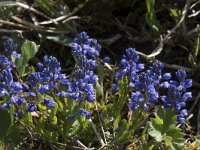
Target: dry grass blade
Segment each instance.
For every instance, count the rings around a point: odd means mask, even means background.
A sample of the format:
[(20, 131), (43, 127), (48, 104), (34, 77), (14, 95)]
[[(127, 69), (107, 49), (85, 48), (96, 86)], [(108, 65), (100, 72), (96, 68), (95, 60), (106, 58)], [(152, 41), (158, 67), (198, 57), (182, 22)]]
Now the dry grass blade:
[(47, 19), (52, 19), (43, 13), (31, 7), (26, 4), (21, 2), (9, 1), (2, 1), (4, 2), (0, 2), (0, 7), (5, 6), (19, 6), (25, 9), (27, 9), (43, 17)]
[(0, 23), (12, 26), (20, 28), (29, 29), (31, 29), (27, 26), (25, 26), (21, 24), (17, 24), (9, 21), (7, 21), (0, 19)]
[[(7, 25), (16, 27), (25, 29), (27, 29), (23, 31), (34, 31), (47, 33), (60, 34), (67, 34), (71, 33), (70, 31), (62, 30), (58, 30), (55, 28), (39, 28), (33, 24), (32, 23), (32, 27), (23, 25), (21, 24), (17, 24), (13, 22), (7, 21), (0, 19), (0, 23)], [(11, 30), (7, 30), (7, 31), (12, 32)], [(20, 32), (18, 31), (14, 30), (16, 31), (12, 31), (15, 32)]]
[(32, 28), (34, 28), (38, 29), (36, 28), (40, 29), (44, 28), (44, 27), (36, 25), (33, 24), (24, 20), (22, 20), (22, 19), (15, 16), (11, 16), (13, 17), (11, 18), (21, 24), (28, 26)]
[(0, 29), (0, 33), (16, 33), (21, 34), (25, 31), (23, 30), (12, 30), (4, 29)]
[(78, 5), (78, 7), (77, 7), (71, 12), (66, 15), (64, 15), (54, 19), (51, 19), (47, 21), (40, 22), (39, 24), (43, 24), (43, 25), (47, 24), (56, 23), (63, 20), (63, 22), (61, 23), (63, 23), (67, 22), (69, 17), (70, 17), (76, 13), (85, 6), (85, 4), (90, 0), (86, 0), (86, 2), (82, 4)]

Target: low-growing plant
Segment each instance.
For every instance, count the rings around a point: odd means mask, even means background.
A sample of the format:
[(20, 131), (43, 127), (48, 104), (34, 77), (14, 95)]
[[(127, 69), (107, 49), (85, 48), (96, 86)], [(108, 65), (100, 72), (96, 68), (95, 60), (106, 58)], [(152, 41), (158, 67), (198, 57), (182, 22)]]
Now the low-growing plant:
[[(6, 140), (11, 139), (11, 143), (18, 147), (23, 147), (33, 149), (64, 149), (68, 148), (73, 149), (123, 149), (127, 148), (134, 149), (179, 149), (183, 148), (185, 143), (184, 134), (180, 127), (186, 120), (187, 114), (186, 101), (192, 99), (192, 93), (187, 91), (192, 85), (192, 80), (187, 78), (187, 73), (183, 70), (178, 70), (173, 77), (170, 73), (163, 73), (164, 64), (157, 60), (150, 66), (146, 68), (144, 64), (139, 63), (139, 56), (137, 52), (134, 48), (128, 48), (123, 56), (118, 68), (109, 64), (110, 59), (107, 57), (102, 61), (99, 56), (101, 51), (101, 47), (97, 40), (91, 38), (83, 31), (79, 36), (75, 38), (72, 47), (72, 52), (76, 62), (72, 71), (70, 74), (63, 73), (59, 62), (55, 57), (44, 55), (43, 62), (39, 62), (35, 68), (27, 63), (34, 57), (40, 47), (33, 42), (27, 41), (22, 44), (21, 53), (17, 53), (17, 45), (10, 39), (6, 40), (4, 46), (4, 50), (0, 56), (0, 64), (1, 68), (0, 77), (0, 139)], [(21, 137), (26, 137), (23, 143)]]

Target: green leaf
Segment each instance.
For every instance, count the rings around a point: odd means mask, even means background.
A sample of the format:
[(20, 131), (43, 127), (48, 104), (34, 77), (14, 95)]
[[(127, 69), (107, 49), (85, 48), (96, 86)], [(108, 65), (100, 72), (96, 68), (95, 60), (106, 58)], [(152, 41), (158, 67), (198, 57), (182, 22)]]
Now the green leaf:
[(3, 143), (4, 142), (0, 141), (0, 150), (3, 150), (4, 148)]
[(150, 127), (149, 134), (150, 135), (155, 138), (155, 139), (157, 142), (161, 142), (163, 140), (163, 136), (161, 130), (160, 132), (162, 124), (156, 123), (156, 121), (155, 120), (151, 120), (153, 121), (149, 122)]
[(56, 111), (59, 110), (59, 111), (63, 111), (64, 109), (63, 103), (56, 97), (54, 99), (57, 104), (56, 105)]
[(85, 117), (81, 116), (77, 118), (79, 119), (78, 120), (80, 124), (83, 128), (84, 129), (87, 127), (88, 123), (88, 121)]
[(170, 9), (171, 13), (174, 17), (179, 17), (178, 10), (176, 9)]
[(142, 148), (142, 150), (153, 150), (154, 149), (156, 144), (155, 141), (151, 140), (150, 141), (143, 143)]
[(58, 16), (58, 14), (56, 10), (57, 9), (53, 9), (55, 8), (51, 5), (50, 4), (49, 0), (36, 0), (36, 4), (40, 7), (41, 10), (42, 8), (43, 12), (44, 12), (50, 16), (50, 17), (54, 17)]
[(56, 125), (57, 123), (57, 117), (55, 116), (54, 115), (51, 119), (51, 123), (52, 125)]
[(184, 143), (184, 137), (183, 139), (184, 134), (181, 131), (181, 129), (176, 127), (177, 122), (177, 118), (175, 114), (172, 109), (168, 109), (158, 108), (155, 113), (155, 118), (150, 120), (149, 125), (150, 129), (149, 130), (149, 135), (150, 135), (155, 138), (156, 141), (159, 142), (165, 142), (165, 146), (168, 147), (170, 147), (170, 149), (179, 149)]
[(199, 23), (196, 28), (198, 35), (196, 41), (195, 52), (195, 56), (196, 58), (199, 52), (200, 44), (200, 28)]
[(4, 138), (8, 133), (12, 125), (12, 118), (10, 114), (5, 110), (0, 110), (0, 139)]
[(58, 106), (56, 102), (55, 105), (53, 109), (51, 109), (51, 112), (50, 117), (52, 117), (56, 116), (58, 108)]
[(36, 54), (39, 48), (39, 45), (36, 45), (34, 42), (30, 41), (25, 41), (22, 46), (21, 49), (21, 51), (22, 53), (20, 58), (15, 58), (17, 57), (13, 55), (11, 56), (12, 60), (15, 64), (19, 73), (20, 78), (21, 77), (26, 75), (29, 71), (26, 67), (26, 65), (30, 59), (34, 57)]
[(190, 63), (194, 68), (196, 65), (195, 59), (191, 53), (190, 53), (188, 57), (188, 59)]
[(69, 37), (66, 38), (66, 36), (60, 35), (56, 36), (56, 35), (52, 36), (46, 36), (46, 38), (60, 44), (71, 47), (73, 43), (73, 39)]
[(19, 145), (22, 139), (21, 134), (19, 128), (20, 127), (14, 126), (13, 127), (11, 130), (11, 131), (6, 138), (9, 139), (11, 139), (12, 143), (16, 146)]
[(39, 103), (37, 104), (39, 105), (37, 105), (40, 110), (43, 111), (47, 110), (47, 106), (42, 104), (41, 102)]
[(28, 63), (29, 60), (35, 56), (39, 48), (39, 45), (36, 45), (36, 43), (31, 41), (26, 40), (23, 44), (21, 48), (22, 54), (23, 63), (22, 63), (23, 65), (27, 63)]

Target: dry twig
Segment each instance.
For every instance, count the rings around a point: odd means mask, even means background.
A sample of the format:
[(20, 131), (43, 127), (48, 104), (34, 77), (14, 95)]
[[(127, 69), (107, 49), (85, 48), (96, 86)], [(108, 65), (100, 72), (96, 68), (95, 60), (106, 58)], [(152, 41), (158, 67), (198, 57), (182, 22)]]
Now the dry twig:
[(187, 0), (183, 10), (182, 12), (182, 16), (178, 23), (170, 30), (169, 30), (167, 35), (162, 38), (162, 36), (160, 36), (160, 43), (156, 49), (149, 55), (147, 55), (147, 58), (151, 58), (156, 56), (160, 54), (162, 52), (164, 44), (167, 40), (171, 38), (171, 36), (170, 38), (171, 34), (175, 32), (179, 27), (185, 19), (187, 13), (190, 6), (190, 4), (192, 0)]
[(43, 13), (31, 7), (26, 4), (21, 2), (9, 1), (2, 1), (4, 2), (0, 2), (0, 7), (3, 6), (10, 6), (14, 5), (19, 6), (25, 9), (29, 9), (28, 10), (33, 12), (45, 18), (50, 19), (51, 19), (51, 18), (47, 16)]
[(70, 17), (76, 13), (85, 6), (85, 4), (90, 0), (86, 0), (85, 3), (79, 5), (71, 12), (66, 15), (61, 16), (57, 18), (51, 19), (47, 21), (40, 22), (39, 24), (44, 24), (42, 25), (47, 24), (56, 23), (63, 20), (63, 23), (65, 23), (68, 19)]

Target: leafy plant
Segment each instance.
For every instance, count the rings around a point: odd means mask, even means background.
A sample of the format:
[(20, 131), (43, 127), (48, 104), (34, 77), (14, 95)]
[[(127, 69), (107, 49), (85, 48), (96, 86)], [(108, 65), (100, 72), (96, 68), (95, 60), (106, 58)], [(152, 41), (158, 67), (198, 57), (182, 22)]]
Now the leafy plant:
[[(113, 87), (109, 95), (105, 94), (104, 82), (105, 76), (104, 65), (109, 65), (102, 62), (99, 58), (101, 47), (97, 40), (89, 37), (84, 31), (79, 36), (75, 38), (72, 47), (72, 52), (76, 63), (72, 72), (68, 76), (62, 72), (60, 62), (53, 56), (44, 55), (43, 62), (38, 62), (37, 69), (26, 70), (29, 60), (34, 57), (40, 47), (33, 42), (27, 41), (22, 44), (21, 50), (21, 54), (17, 53), (17, 46), (12, 39), (8, 39), (4, 45), (4, 51), (0, 58), (1, 73), (0, 74), (0, 87), (1, 107), (0, 117), (5, 123), (0, 124), (0, 137), (6, 139), (11, 139), (15, 146), (19, 146), (20, 136), (27, 132), (17, 129), (18, 126), (34, 133), (41, 139), (43, 139), (44, 148), (48, 148), (53, 149), (54, 145), (61, 149), (67, 148), (68, 145), (78, 145), (87, 149), (91, 144), (98, 148), (107, 148), (114, 149), (118, 147), (123, 149), (126, 144), (129, 144), (133, 147), (138, 147), (146, 149), (152, 149), (155, 147), (176, 149), (183, 147), (184, 141), (183, 134), (180, 128), (176, 127), (177, 122), (183, 124), (187, 115), (185, 104), (192, 96), (191, 92), (186, 91), (192, 86), (192, 79), (186, 79), (187, 75), (185, 71), (180, 69), (176, 73), (177, 80), (171, 80), (171, 73), (163, 73), (163, 65), (160, 61), (156, 61), (145, 70), (145, 65), (139, 62), (139, 56), (137, 52), (134, 48), (128, 48), (123, 56), (118, 68), (114, 74)], [(155, 119), (148, 115), (156, 108)], [(130, 144), (134, 140), (138, 137), (137, 144)], [(148, 133), (155, 139), (156, 140), (148, 139)], [(37, 148), (37, 145), (32, 145), (27, 147)], [(162, 89), (165, 95), (161, 94)], [(90, 138), (95, 136), (94, 140)]]
[(155, 5), (155, 0), (146, 0), (147, 12), (148, 14), (145, 19), (146, 19), (147, 24), (153, 29), (153, 31), (159, 32), (160, 30), (160, 26), (158, 20), (156, 18), (155, 7), (154, 9)]
[(149, 123), (149, 135), (151, 135), (156, 141), (157, 142), (165, 145), (165, 148), (175, 149), (173, 150), (181, 149), (182, 146), (183, 148), (184, 142), (184, 135), (181, 130), (181, 129), (176, 127), (177, 123), (177, 118), (173, 111), (169, 109), (163, 109), (160, 107), (156, 110), (155, 114), (155, 118), (150, 120)]

